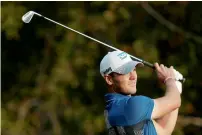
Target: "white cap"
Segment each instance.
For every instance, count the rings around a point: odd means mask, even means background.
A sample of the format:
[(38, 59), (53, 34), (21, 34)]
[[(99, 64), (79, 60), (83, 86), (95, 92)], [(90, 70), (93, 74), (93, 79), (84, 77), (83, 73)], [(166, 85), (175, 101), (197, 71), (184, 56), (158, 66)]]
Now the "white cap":
[(105, 55), (100, 64), (100, 72), (102, 76), (109, 74), (113, 72), (115, 72), (121, 74), (126, 74), (130, 72), (134, 69), (135, 69), (136, 66), (140, 64), (141, 65), (143, 66), (144, 64), (140, 62), (136, 61), (133, 61), (130, 56), (126, 53), (122, 51), (117, 50), (119, 51), (107, 52), (109, 53)]

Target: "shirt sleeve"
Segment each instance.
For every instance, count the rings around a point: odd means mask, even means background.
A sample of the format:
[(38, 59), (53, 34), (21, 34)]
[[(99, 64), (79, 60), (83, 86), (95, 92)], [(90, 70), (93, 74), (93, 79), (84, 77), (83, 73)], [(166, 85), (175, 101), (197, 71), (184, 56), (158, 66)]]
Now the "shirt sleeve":
[(125, 117), (127, 121), (128, 124), (135, 124), (143, 120), (151, 120), (151, 115), (154, 107), (154, 103), (153, 99), (150, 98), (145, 96), (135, 96), (128, 99), (128, 100), (125, 107), (125, 112), (126, 116)]

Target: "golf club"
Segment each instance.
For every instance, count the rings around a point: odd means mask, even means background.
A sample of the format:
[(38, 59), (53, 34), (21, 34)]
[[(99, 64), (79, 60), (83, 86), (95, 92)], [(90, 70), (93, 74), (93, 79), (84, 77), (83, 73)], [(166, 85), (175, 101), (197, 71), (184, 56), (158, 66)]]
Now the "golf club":
[[(42, 15), (33, 11), (30, 11), (28, 12), (24, 15), (22, 17), (22, 21), (26, 23), (29, 23), (33, 17), (35, 15), (36, 15), (52, 22), (68, 29), (81, 35), (92, 40), (101, 44), (115, 50), (120, 50), (107, 44), (100, 41), (89, 36), (82, 33), (71, 28), (57, 22)], [(154, 65), (148, 62), (138, 58), (129, 54), (130, 57), (135, 60), (141, 62), (145, 65), (154, 69)], [(184, 82), (185, 80), (185, 78), (180, 78), (180, 81)]]

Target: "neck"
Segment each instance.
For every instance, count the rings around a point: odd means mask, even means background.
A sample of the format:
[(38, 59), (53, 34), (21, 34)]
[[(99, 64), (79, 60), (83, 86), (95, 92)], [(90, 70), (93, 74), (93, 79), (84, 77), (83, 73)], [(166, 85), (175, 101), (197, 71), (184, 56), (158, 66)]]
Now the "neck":
[(113, 87), (108, 87), (108, 92), (111, 93), (116, 93), (121, 94), (127, 96), (131, 96), (131, 94), (127, 94), (119, 91), (119, 90), (111, 88)]

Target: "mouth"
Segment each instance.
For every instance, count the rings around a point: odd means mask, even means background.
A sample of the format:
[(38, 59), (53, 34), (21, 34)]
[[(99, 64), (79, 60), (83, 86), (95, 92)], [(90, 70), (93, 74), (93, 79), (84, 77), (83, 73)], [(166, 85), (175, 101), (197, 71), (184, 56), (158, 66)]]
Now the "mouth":
[(133, 87), (137, 86), (136, 85), (136, 81), (133, 82), (129, 84), (129, 85)]

